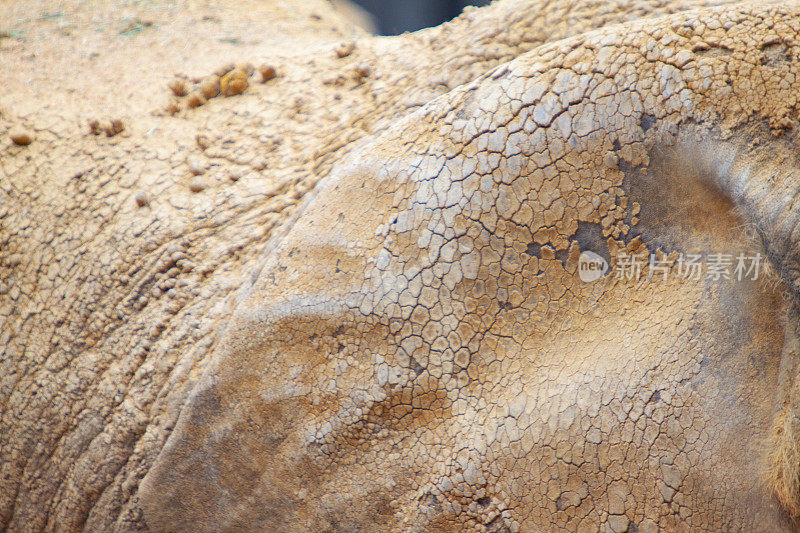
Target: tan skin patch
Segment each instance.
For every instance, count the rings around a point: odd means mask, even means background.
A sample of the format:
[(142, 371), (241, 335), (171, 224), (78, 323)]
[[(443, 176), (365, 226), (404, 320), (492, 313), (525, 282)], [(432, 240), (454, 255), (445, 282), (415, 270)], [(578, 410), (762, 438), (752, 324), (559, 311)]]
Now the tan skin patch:
[[(69, 32), (48, 17), (30, 18), (13, 3), (1, 8), (0, 20), (21, 22), (0, 44), (7, 71), (0, 126), (0, 318), (7, 327), (0, 335), (0, 530), (507, 531), (793, 529), (788, 515), (797, 507), (796, 354), (794, 329), (796, 146), (797, 7), (783, 5), (707, 9), (718, 2), (692, 2), (701, 11), (678, 13), (686, 4), (502, 1), (438, 28), (396, 38), (370, 39), (323, 2), (186, 4), (180, 16), (149, 4), (128, 21), (119, 6), (62, 2)], [(588, 285), (575, 274), (584, 246), (615, 256), (686, 241), (768, 255), (773, 273), (756, 281), (604, 278)], [(85, 124), (94, 115), (124, 120), (124, 134), (88, 136)], [(35, 132), (34, 143), (16, 146), (8, 135), (20, 124)], [(203, 169), (203, 187), (186, 186), (189, 159)], [(642, 188), (626, 182), (626, 168), (651, 171)], [(178, 97), (168, 84), (177, 77), (197, 92)], [(246, 62), (267, 60), (278, 76), (255, 72)], [(220, 88), (204, 83), (210, 74), (228, 78)], [(711, 157), (733, 149), (730, 166)], [(34, 14), (50, 7), (25, 4)]]

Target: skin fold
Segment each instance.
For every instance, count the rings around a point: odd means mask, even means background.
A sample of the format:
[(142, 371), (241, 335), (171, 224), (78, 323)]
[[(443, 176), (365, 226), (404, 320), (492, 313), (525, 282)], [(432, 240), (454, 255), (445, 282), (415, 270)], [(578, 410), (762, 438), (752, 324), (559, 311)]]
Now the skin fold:
[[(109, 3), (67, 4), (63, 15), (76, 29), (42, 22), (0, 51), (28, 69), (6, 67), (7, 94), (0, 98), (0, 135), (21, 124), (36, 134), (30, 146), (2, 145), (0, 164), (0, 528), (15, 531), (645, 531), (794, 530), (798, 505), (797, 293), (800, 287), (797, 140), (800, 4), (796, 3), (499, 1), (439, 27), (393, 38), (369, 37), (326, 3), (184, 6), (181, 16), (167, 16), (157, 4), (137, 11), (141, 34), (120, 37)], [(253, 80), (243, 94), (164, 114), (174, 73), (202, 76), (231, 61), (269, 62), (279, 75), (263, 84)], [(758, 279), (681, 278), (677, 258), (697, 251), (765, 258)], [(580, 280), (579, 255), (591, 250), (619, 269), (619, 254), (657, 255), (668, 275), (644, 265), (640, 279)], [(126, 131), (112, 137), (89, 135), (88, 118), (123, 119)], [(180, 30), (188, 45), (177, 51), (166, 35)], [(107, 24), (93, 36), (80, 29), (99, 18)], [(52, 68), (71, 63), (85, 76)]]

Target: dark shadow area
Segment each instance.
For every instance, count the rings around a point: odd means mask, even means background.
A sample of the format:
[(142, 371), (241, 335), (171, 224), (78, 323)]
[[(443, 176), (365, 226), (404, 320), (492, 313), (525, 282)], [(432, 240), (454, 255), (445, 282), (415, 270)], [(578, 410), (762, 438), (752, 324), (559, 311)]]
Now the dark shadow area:
[(379, 34), (386, 35), (394, 35), (409, 31), (414, 31), (427, 27), (435, 26), (452, 19), (459, 15), (466, 6), (473, 5), (480, 6), (489, 4), (491, 0), (352, 0), (373, 15), (376, 21)]

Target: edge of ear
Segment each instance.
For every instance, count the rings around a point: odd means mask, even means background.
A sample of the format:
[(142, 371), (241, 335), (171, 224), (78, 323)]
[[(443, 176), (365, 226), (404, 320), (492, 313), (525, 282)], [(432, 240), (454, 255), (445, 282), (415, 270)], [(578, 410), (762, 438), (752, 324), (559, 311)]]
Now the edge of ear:
[(775, 401), (775, 416), (768, 444), (767, 457), (767, 468), (762, 480), (790, 515), (796, 519), (800, 514), (800, 309), (795, 302), (791, 302), (786, 318), (786, 333), (779, 377), (779, 386)]

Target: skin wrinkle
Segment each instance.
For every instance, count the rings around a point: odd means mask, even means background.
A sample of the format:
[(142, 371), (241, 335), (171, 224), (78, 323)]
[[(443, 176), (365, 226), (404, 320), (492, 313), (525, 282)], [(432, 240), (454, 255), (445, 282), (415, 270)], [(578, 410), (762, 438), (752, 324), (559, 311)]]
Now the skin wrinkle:
[[(283, 77), (234, 99), (216, 101), (172, 119), (147, 116), (161, 104), (151, 91), (127, 99), (90, 88), (86, 102), (109, 101), (110, 114), (129, 104), (136, 110), (123, 136), (96, 139), (66, 127), (90, 105), (56, 106), (61, 93), (36, 94), (39, 110), (13, 105), (1, 120), (38, 123), (36, 144), (3, 152), (2, 280), (11, 280), (0, 298), (5, 360), (0, 368), (1, 525), (11, 530), (212, 529), (531, 530), (724, 528), (791, 527), (764, 487), (747, 482), (760, 473), (759, 447), (770, 431), (783, 333), (776, 330), (784, 304), (773, 284), (791, 283), (780, 261), (792, 254), (772, 251), (781, 280), (745, 286), (611, 283), (584, 287), (574, 276), (576, 249), (571, 243), (579, 221), (601, 224), (609, 251), (632, 249), (623, 166), (599, 167), (609, 153), (630, 167), (650, 168), (678, 188), (683, 176), (670, 176), (669, 162), (651, 161), (651, 147), (705, 138), (732, 143), (758, 184), (770, 184), (769, 163), (793, 170), (790, 132), (780, 141), (780, 117), (795, 115), (794, 64), (763, 43), (795, 38), (796, 12), (760, 7), (704, 12), (613, 28), (609, 24), (674, 11), (685, 1), (596, 15), (597, 3), (552, 4), (500, 2), (442, 27), (395, 39), (359, 39), (352, 59), (336, 59), (333, 45), (353, 31), (320, 6), (324, 31), (310, 21), (293, 27), (322, 51), (276, 59)], [(764, 224), (767, 250), (783, 231), (768, 214), (786, 208), (778, 194), (743, 203), (741, 224)], [(208, 189), (189, 195), (187, 155), (200, 155), (207, 166)], [(359, 86), (346, 76), (355, 61), (371, 62), (372, 75)], [(724, 224), (732, 219), (722, 208), (715, 228), (731, 247), (743, 239)], [(135, 207), (133, 188), (153, 189), (154, 202), (145, 210)], [(225, 60), (209, 50), (194, 72), (209, 72)], [(725, 42), (728, 52), (709, 54), (698, 42)], [(533, 24), (544, 10), (565, 24)], [(194, 140), (199, 126), (211, 145), (203, 151)], [(644, 132), (640, 119), (645, 109), (656, 122)], [(522, 58), (485, 76), (481, 75), (526, 51)], [(785, 450), (787, 437), (777, 436), (771, 450)], [(66, 11), (69, 17), (87, 16), (91, 7)], [(21, 85), (10, 75), (11, 101)], [(417, 194), (427, 179), (436, 193)], [(540, 43), (586, 34), (529, 51)], [(477, 48), (464, 55), (465, 34)], [(227, 171), (245, 172), (232, 186)], [(492, 49), (498, 35), (507, 41), (500, 51)], [(245, 16), (222, 8), (222, 18)]]

